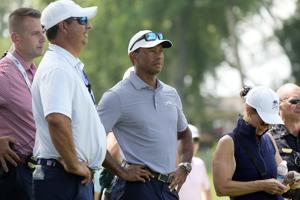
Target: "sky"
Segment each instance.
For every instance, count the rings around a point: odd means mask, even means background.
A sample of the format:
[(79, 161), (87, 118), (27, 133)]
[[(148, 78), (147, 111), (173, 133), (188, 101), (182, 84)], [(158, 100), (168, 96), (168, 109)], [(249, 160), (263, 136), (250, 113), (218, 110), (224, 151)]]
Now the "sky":
[[(247, 76), (245, 83), (250, 86), (261, 85), (266, 86), (276, 90), (281, 85), (283, 81), (289, 78), (291, 73), (291, 66), (288, 57), (284, 54), (282, 49), (274, 35), (274, 30), (279, 28), (283, 25), (279, 20), (275, 20), (270, 16), (266, 10), (262, 9), (259, 14), (247, 19), (238, 25), (237, 32), (241, 37), (240, 39), (241, 43), (239, 47), (239, 53), (244, 72)], [(238, 71), (229, 66), (225, 63), (221, 63), (217, 68), (215, 78), (210, 74), (206, 74), (204, 84), (201, 85), (201, 94), (205, 96), (212, 95), (224, 97), (233, 96), (238, 96), (241, 88), (241, 84)], [(295, 13), (297, 0), (275, 0), (274, 6), (271, 9), (273, 15), (282, 20), (287, 19)]]

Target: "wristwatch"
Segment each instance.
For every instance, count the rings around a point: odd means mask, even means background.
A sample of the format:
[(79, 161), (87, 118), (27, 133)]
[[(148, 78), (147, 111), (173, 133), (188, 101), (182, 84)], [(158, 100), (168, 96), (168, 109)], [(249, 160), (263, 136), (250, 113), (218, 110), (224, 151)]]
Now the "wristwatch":
[(188, 174), (191, 172), (192, 168), (191, 163), (187, 162), (183, 162), (179, 164), (178, 167), (180, 167), (185, 170)]

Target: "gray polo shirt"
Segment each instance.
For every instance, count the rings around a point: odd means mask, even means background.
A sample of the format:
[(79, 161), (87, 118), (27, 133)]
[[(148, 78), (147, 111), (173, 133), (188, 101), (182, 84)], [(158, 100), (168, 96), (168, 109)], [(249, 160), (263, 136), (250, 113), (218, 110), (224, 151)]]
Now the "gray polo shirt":
[(141, 164), (145, 165), (155, 171), (162, 173), (168, 173), (173, 172), (176, 168), (176, 156), (177, 132), (183, 132), (188, 126), (186, 118), (182, 110), (182, 106), (180, 98), (176, 90), (169, 86), (158, 80), (156, 90), (152, 89), (133, 72), (131, 72), (128, 78), (121, 81), (103, 95), (97, 108), (101, 120), (107, 132), (113, 131), (122, 151), (123, 159), (130, 163)]

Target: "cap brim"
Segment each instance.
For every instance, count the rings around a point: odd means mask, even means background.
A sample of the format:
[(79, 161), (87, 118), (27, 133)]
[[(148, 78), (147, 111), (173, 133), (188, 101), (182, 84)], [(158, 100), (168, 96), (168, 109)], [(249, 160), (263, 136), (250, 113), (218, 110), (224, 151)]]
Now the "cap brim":
[(71, 16), (74, 17), (85, 17), (89, 18), (89, 19), (94, 17), (95, 15), (96, 17), (97, 12), (97, 8), (95, 5), (94, 7), (90, 7), (84, 8), (81, 9), (81, 12), (77, 12), (76, 15), (77, 16)]
[(265, 123), (270, 124), (284, 124), (284, 123), (280, 116), (278, 115), (280, 114), (269, 113), (265, 113), (257, 110), (258, 113), (260, 117)]
[(150, 48), (156, 46), (160, 44), (162, 44), (163, 49), (164, 48), (168, 48), (172, 47), (172, 42), (169, 40), (162, 40), (148, 41), (144, 41), (146, 40), (142, 41), (145, 44), (138, 45), (136, 45), (140, 47), (138, 48)]

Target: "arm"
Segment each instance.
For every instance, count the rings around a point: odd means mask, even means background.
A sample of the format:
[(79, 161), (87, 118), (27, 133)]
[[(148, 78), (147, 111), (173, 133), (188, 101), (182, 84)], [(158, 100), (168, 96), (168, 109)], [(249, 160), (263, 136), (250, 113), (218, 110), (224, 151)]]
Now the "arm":
[(217, 146), (213, 159), (212, 168), (213, 166), (213, 177), (215, 189), (218, 196), (238, 196), (261, 191), (264, 191), (268, 193), (278, 195), (283, 193), (286, 187), (279, 182), (275, 179), (271, 179), (251, 181), (244, 182), (238, 181), (233, 181), (232, 179), (234, 172), (236, 168), (236, 164), (234, 156), (234, 144), (232, 138), (228, 136), (223, 136), (225, 137), (221, 138)]
[(76, 151), (72, 135), (71, 123), (71, 119), (62, 114), (56, 113), (52, 113), (47, 116), (46, 119), (48, 123), (48, 126), (52, 142), (62, 159), (60, 160), (64, 167), (66, 171), (80, 176), (84, 177), (82, 183), (85, 184), (89, 183), (91, 180), (91, 173), (88, 167), (82, 162), (78, 160)]
[[(118, 162), (114, 159), (118, 154), (114, 150), (118, 145), (115, 139), (108, 137), (108, 150), (104, 161), (102, 165), (107, 169), (122, 179), (128, 181), (140, 181), (144, 182), (152, 177), (152, 174), (148, 171), (144, 169), (143, 170), (144, 166), (132, 165), (126, 168), (122, 168)], [(116, 93), (112, 91), (107, 91), (102, 97), (97, 108), (98, 113), (102, 123), (107, 133), (111, 131), (119, 119), (122, 111), (121, 106), (122, 102), (120, 97)], [(114, 154), (114, 158), (111, 156), (110, 151)]]
[(191, 163), (191, 162), (193, 155), (193, 150), (192, 135), (190, 130), (187, 126), (187, 128), (185, 131), (177, 133), (178, 137), (178, 142), (179, 140), (178, 147), (178, 155), (179, 163), (183, 162), (187, 162)]
[(110, 132), (107, 136), (107, 148), (112, 157), (120, 163), (121, 163), (121, 158), (119, 146), (113, 132)]
[(276, 143), (273, 137), (270, 133), (266, 133), (270, 138), (272, 141), (273, 145), (275, 149), (275, 159), (278, 166), (282, 161), (282, 158), (281, 157)]
[(10, 146), (11, 144), (15, 144), (16, 142), (15, 138), (14, 138), (10, 136), (3, 136), (1, 137), (0, 138), (0, 167), (2, 167), (5, 172), (8, 172), (7, 162), (8, 162), (14, 166), (17, 166), (17, 163), (20, 159), (18, 155), (12, 150)]
[[(5, 172), (8, 172), (8, 169), (7, 164), (9, 163), (13, 165), (13, 166), (17, 166), (17, 163), (20, 159), (16, 152), (12, 149), (10, 145), (12, 145), (16, 143), (16, 141), (14, 137), (10, 136), (6, 136), (2, 135), (0, 138), (0, 167), (2, 167)], [(12, 99), (11, 95), (10, 84), (13, 79), (9, 77), (9, 75), (4, 72), (0, 72), (0, 86), (1, 84), (0, 93), (0, 107), (5, 108), (10, 100)], [(8, 134), (12, 135), (14, 134), (10, 133)]]
[(146, 180), (150, 181), (150, 177), (154, 177), (153, 176), (149, 171), (144, 169), (144, 166), (138, 165), (130, 165), (129, 167), (125, 168), (121, 167), (119, 163), (115, 160), (113, 158), (108, 151), (107, 151), (105, 159), (102, 165), (114, 174), (115, 174), (122, 179), (128, 181), (139, 181), (146, 182)]
[[(190, 129), (187, 127), (185, 131), (177, 133), (179, 142), (178, 143), (178, 162), (180, 163), (185, 162), (189, 162), (190, 164), (192, 159), (193, 153), (193, 148), (192, 137)], [(182, 186), (185, 181), (188, 174), (182, 167), (177, 167), (177, 168), (173, 176), (173, 179), (170, 185), (171, 190), (177, 189), (175, 190), (178, 192), (179, 192)]]

